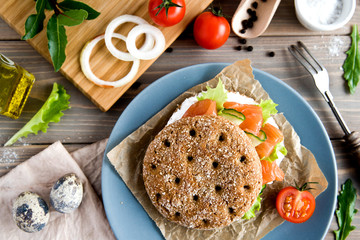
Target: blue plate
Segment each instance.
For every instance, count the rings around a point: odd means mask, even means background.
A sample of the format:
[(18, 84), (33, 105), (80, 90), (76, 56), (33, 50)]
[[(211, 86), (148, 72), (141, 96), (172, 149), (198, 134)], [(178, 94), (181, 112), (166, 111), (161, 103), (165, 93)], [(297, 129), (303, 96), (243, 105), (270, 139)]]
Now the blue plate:
[[(157, 80), (141, 92), (128, 106), (121, 115), (113, 129), (106, 148), (102, 168), (102, 195), (106, 214), (113, 232), (118, 239), (163, 239), (158, 228), (128, 189), (105, 155), (108, 152), (130, 134), (184, 91), (196, 85), (211, 79), (221, 71), (229, 63), (206, 63), (183, 68), (168, 74)], [(335, 156), (327, 132), (316, 114), (309, 105), (297, 92), (275, 77), (262, 71), (254, 69), (255, 78), (259, 80), (274, 102), (279, 103), (278, 110), (283, 113), (299, 135), (304, 146), (311, 150), (315, 156), (320, 167), (327, 179), (329, 184), (327, 189), (316, 199), (317, 203), (316, 209), (311, 219), (302, 224), (294, 224), (286, 222), (279, 226), (267, 235), (263, 239), (284, 239), (291, 235), (291, 240), (322, 239), (327, 234), (335, 208), (337, 189), (337, 176)]]

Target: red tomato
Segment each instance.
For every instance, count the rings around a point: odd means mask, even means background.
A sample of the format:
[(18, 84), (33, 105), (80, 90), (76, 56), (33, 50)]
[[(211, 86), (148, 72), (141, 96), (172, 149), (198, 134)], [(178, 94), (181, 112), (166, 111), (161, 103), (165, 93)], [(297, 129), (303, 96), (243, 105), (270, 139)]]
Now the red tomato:
[(184, 117), (192, 117), (200, 115), (217, 115), (216, 103), (217, 102), (209, 99), (203, 99), (205, 100), (198, 101), (190, 106), (183, 116)]
[(282, 181), (284, 177), (284, 173), (280, 168), (275, 162), (271, 162), (266, 160), (261, 160), (262, 172), (263, 184), (265, 184), (274, 181)]
[(301, 223), (307, 221), (312, 215), (315, 209), (315, 199), (313, 195), (309, 192), (301, 189), (304, 187), (299, 188), (291, 187), (286, 187), (279, 192), (277, 196), (276, 202), (276, 206), (277, 210), (281, 217), (290, 222), (295, 223)]
[(211, 12), (204, 12), (197, 17), (195, 21), (193, 30), (195, 41), (202, 47), (208, 49), (214, 49), (218, 48), (224, 44), (227, 40), (229, 36), (230, 32), (230, 25), (226, 19), (222, 15), (221, 10), (216, 9)]
[(183, 0), (151, 0), (149, 1), (148, 10), (149, 14), (151, 18), (157, 25), (167, 27), (172, 26), (180, 22), (183, 18), (185, 14), (186, 8), (185, 1)]

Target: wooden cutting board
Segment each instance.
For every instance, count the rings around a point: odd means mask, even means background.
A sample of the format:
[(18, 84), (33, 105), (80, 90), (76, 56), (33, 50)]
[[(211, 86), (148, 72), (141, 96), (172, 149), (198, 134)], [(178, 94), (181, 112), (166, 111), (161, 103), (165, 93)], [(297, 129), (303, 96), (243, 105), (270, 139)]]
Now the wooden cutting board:
[[(66, 27), (66, 31), (68, 39), (68, 44), (66, 50), (66, 60), (59, 71), (68, 79), (96, 105), (103, 111), (107, 111), (124, 93), (150, 66), (157, 59), (147, 60), (141, 60), (139, 70), (135, 78), (128, 84), (122, 87), (109, 89), (98, 87), (88, 80), (81, 71), (79, 59), (80, 53), (86, 42), (96, 36), (104, 33), (107, 25), (115, 18), (124, 14), (130, 14), (140, 16), (155, 26), (148, 14), (148, 0), (113, 0), (109, 1), (99, 0), (84, 0), (82, 1), (101, 13), (99, 17), (94, 20), (86, 21), (78, 26), (70, 27)], [(105, 45), (103, 41), (94, 48), (90, 62), (94, 73), (99, 77), (105, 80), (115, 81), (125, 75), (130, 70), (131, 62), (123, 62), (113, 57), (106, 49)], [(28, 16), (35, 13), (35, 0), (0, 0), (0, 16), (23, 37), (25, 32), (24, 27), (25, 22)], [(185, 0), (186, 4), (186, 13), (184, 19), (178, 24), (174, 26), (165, 28), (159, 27), (166, 39), (166, 49), (183, 32), (188, 24), (210, 4), (213, 0)], [(28, 41), (37, 51), (49, 61), (51, 61), (47, 45), (46, 29), (32, 39)], [(125, 24), (116, 31), (126, 35), (133, 25), (129, 24)], [(46, 23), (53, 12), (47, 10), (47, 16)], [(117, 46), (124, 49), (124, 43), (118, 42)]]

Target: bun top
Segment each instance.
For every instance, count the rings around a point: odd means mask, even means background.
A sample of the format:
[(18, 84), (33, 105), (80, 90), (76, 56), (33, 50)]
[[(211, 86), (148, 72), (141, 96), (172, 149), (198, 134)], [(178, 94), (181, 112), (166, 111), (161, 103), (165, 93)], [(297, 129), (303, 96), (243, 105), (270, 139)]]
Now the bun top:
[(211, 229), (225, 226), (242, 217), (254, 203), (261, 189), (262, 181), (261, 163), (255, 149), (246, 135), (237, 125), (219, 116), (206, 116), (200, 116), (183, 118), (165, 127), (149, 145), (145, 155), (143, 166), (143, 177), (146, 190), (152, 202), (158, 211), (169, 220), (190, 228), (205, 229)]

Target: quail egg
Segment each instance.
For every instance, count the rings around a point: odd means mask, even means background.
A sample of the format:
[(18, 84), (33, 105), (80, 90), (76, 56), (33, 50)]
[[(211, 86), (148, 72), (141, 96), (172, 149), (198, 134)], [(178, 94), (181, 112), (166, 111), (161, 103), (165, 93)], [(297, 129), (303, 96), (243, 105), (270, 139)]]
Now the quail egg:
[(69, 213), (73, 211), (78, 208), (81, 203), (83, 196), (83, 186), (80, 179), (73, 173), (65, 175), (59, 179), (57, 181), (53, 186), (50, 193), (50, 202), (56, 211), (63, 213)]
[(13, 209), (12, 211), (14, 220), (18, 227), (22, 230), (30, 233), (37, 232), (43, 229), (47, 223), (50, 215), (48, 206), (44, 200), (37, 194), (32, 192), (27, 191), (20, 194), (16, 199), (13, 205)]

